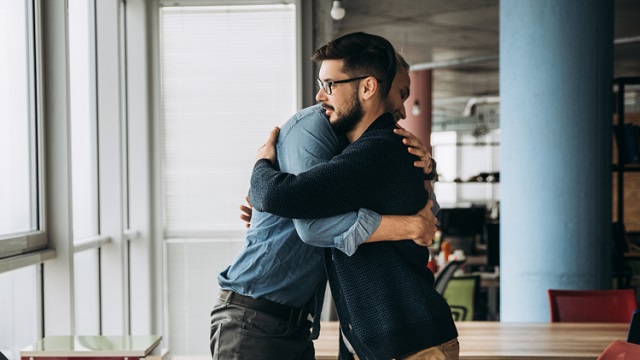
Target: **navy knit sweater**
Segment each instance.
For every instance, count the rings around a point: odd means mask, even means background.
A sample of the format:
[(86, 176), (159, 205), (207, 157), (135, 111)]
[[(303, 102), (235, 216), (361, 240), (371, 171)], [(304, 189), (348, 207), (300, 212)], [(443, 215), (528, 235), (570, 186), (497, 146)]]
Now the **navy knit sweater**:
[[(444, 300), (433, 288), (433, 275), (426, 266), (429, 255), (428, 249), (408, 240), (403, 241), (362, 244), (351, 258), (335, 249), (327, 250), (327, 271), (342, 330), (356, 351), (360, 359), (385, 359), (398, 358), (446, 342), (458, 336), (449, 307)], [(424, 188), (422, 170), (413, 166), (416, 157), (410, 154), (402, 143), (401, 137), (393, 133), (394, 121), (390, 114), (384, 114), (373, 123), (360, 138), (351, 144), (341, 153), (328, 162), (296, 175), (278, 172), (267, 159), (256, 162), (251, 180), (250, 202), (257, 210), (293, 218), (319, 218), (367, 208), (382, 214), (414, 214), (424, 206), (427, 200), (427, 194)]]

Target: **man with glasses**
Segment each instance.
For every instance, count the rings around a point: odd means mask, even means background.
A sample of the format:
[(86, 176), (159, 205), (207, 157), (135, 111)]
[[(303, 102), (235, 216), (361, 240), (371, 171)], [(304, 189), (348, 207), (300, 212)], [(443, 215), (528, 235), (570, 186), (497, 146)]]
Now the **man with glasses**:
[[(252, 175), (249, 199), (255, 209), (290, 218), (318, 218), (366, 208), (385, 214), (412, 214), (423, 206), (427, 197), (423, 182), (423, 174), (413, 166), (414, 157), (406, 151), (401, 140), (393, 131), (395, 119), (386, 105), (392, 79), (404, 73), (394, 74), (396, 67), (393, 47), (384, 38), (356, 32), (339, 38), (316, 51), (313, 59), (321, 64), (319, 75), (320, 89), (315, 97), (322, 105), (334, 131), (344, 133), (349, 142), (345, 150), (327, 162), (295, 175), (278, 171), (275, 167), (277, 130), (273, 131), (265, 147), (261, 149)], [(325, 258), (328, 277), (337, 310), (345, 347), (341, 346), (341, 359), (350, 357), (349, 347), (360, 359), (457, 359), (459, 351), (456, 328), (448, 305), (433, 287), (433, 274), (425, 267), (429, 256), (428, 249), (409, 241), (364, 243), (351, 257), (333, 248)]]
[[(432, 201), (414, 216), (381, 216), (374, 212), (364, 209), (325, 219), (309, 220), (293, 220), (255, 210), (247, 236), (247, 244), (231, 266), (224, 270), (218, 277), (222, 291), (212, 313), (211, 326), (211, 351), (213, 359), (314, 359), (313, 338), (317, 337), (320, 311), (326, 285), (326, 279), (322, 247), (334, 247), (348, 255), (353, 254), (358, 246), (365, 241), (413, 239), (424, 246), (432, 242), (436, 220), (430, 210)], [(318, 105), (300, 111), (283, 126), (279, 146), (279, 164), (285, 171), (298, 172), (329, 160), (343, 149), (347, 141), (333, 132), (322, 108)], [(402, 60), (407, 81), (401, 85), (394, 83), (394, 96), (390, 96), (389, 110), (399, 119), (405, 118), (404, 101), (409, 94), (408, 77), (408, 64)], [(416, 166), (426, 167), (425, 171), (431, 173), (429, 155), (417, 138), (405, 131), (398, 129), (406, 137), (410, 151), (421, 157)], [(308, 313), (314, 317), (314, 335), (310, 337), (311, 322), (307, 318)]]

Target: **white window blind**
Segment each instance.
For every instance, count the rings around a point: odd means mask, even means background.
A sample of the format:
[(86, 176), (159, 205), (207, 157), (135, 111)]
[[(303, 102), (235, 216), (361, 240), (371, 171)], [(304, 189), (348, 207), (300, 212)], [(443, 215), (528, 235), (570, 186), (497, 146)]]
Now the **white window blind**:
[(296, 111), (295, 5), (261, 5), (257, 6), (223, 6), (163, 7), (160, 11), (160, 32), (162, 149), (163, 199), (165, 237), (219, 237), (244, 231), (244, 225), (239, 219), (239, 207), (248, 191), (250, 176), (258, 147), (266, 141), (269, 131), (289, 118)]

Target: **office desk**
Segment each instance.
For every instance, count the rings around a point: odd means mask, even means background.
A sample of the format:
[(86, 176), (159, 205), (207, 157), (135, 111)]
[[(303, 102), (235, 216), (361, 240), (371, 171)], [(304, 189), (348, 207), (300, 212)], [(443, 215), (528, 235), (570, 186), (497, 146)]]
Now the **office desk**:
[(499, 321), (498, 298), (498, 290), (500, 287), (500, 279), (499, 274), (491, 273), (472, 273), (480, 276), (480, 287), (487, 289), (487, 320), (494, 321)]
[[(629, 324), (551, 323), (519, 323), (485, 322), (456, 322), (461, 349), (460, 360), (493, 360), (508, 359), (531, 360), (553, 359), (572, 360), (595, 360), (600, 354), (613, 340), (620, 339), (626, 340)], [(338, 348), (338, 326), (337, 322), (322, 323), (320, 338), (315, 341), (316, 359), (321, 360), (337, 360)]]

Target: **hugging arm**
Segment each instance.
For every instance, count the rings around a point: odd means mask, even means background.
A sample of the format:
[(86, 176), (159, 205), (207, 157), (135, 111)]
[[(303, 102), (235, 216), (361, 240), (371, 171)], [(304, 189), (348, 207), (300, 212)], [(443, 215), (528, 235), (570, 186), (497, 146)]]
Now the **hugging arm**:
[[(391, 199), (404, 205), (398, 209), (400, 215), (416, 212), (424, 206), (428, 196), (422, 184), (422, 174), (412, 166), (415, 159), (395, 137), (373, 135), (366, 138), (362, 138), (348, 146), (344, 151), (326, 163), (318, 165), (304, 172), (293, 174), (277, 171), (269, 160), (261, 159), (255, 164), (251, 179), (250, 200), (256, 209), (273, 213), (280, 216), (294, 218), (313, 218), (324, 217), (356, 210), (360, 208), (368, 208), (373, 210)], [(398, 179), (403, 181), (399, 187)]]
[[(317, 111), (304, 110), (283, 126), (281, 131), (274, 130), (264, 146), (259, 151), (259, 157), (264, 157), (276, 160), (275, 143), (278, 145), (277, 161), (281, 169), (294, 173), (303, 172), (315, 166), (326, 162), (342, 151), (345, 142), (337, 138), (323, 114)], [(353, 254), (359, 245), (366, 241), (376, 230), (381, 221), (382, 215), (366, 209), (354, 209), (354, 211), (345, 212), (334, 216), (315, 219), (293, 219), (296, 230), (302, 240), (311, 245), (322, 247), (329, 247), (338, 249), (349, 255)], [(252, 204), (241, 208), (241, 218), (246, 221)]]
[[(356, 195), (359, 190), (357, 184), (351, 180), (355, 174), (348, 171), (340, 171), (341, 167), (346, 169), (350, 166), (339, 160), (335, 160), (339, 155), (328, 163), (318, 165), (307, 171), (296, 175), (278, 171), (273, 166), (270, 161), (263, 159), (258, 161), (254, 167), (249, 194), (249, 198), (255, 209), (272, 213), (283, 217), (294, 218), (320, 218), (355, 211), (362, 207), (369, 205)], [(336, 187), (341, 189), (338, 194), (336, 191)]]
[[(336, 248), (348, 255), (352, 255), (360, 244), (367, 242), (411, 239), (419, 245), (426, 246), (430, 245), (435, 233), (437, 220), (431, 212), (431, 202), (417, 214), (409, 216), (398, 216), (388, 215), (382, 216), (375, 212), (364, 208), (336, 216), (314, 219), (293, 219), (296, 229), (302, 240), (311, 245)], [(279, 143), (278, 159), (281, 167), (294, 172), (304, 171), (314, 166), (325, 162), (341, 150), (334, 135), (325, 119), (317, 118), (295, 127), (290, 130), (285, 128)], [(251, 204), (244, 206), (242, 218), (247, 222), (250, 217)], [(409, 145), (420, 149), (424, 154), (429, 154), (418, 140), (418, 144)], [(275, 136), (272, 142), (275, 144)]]

